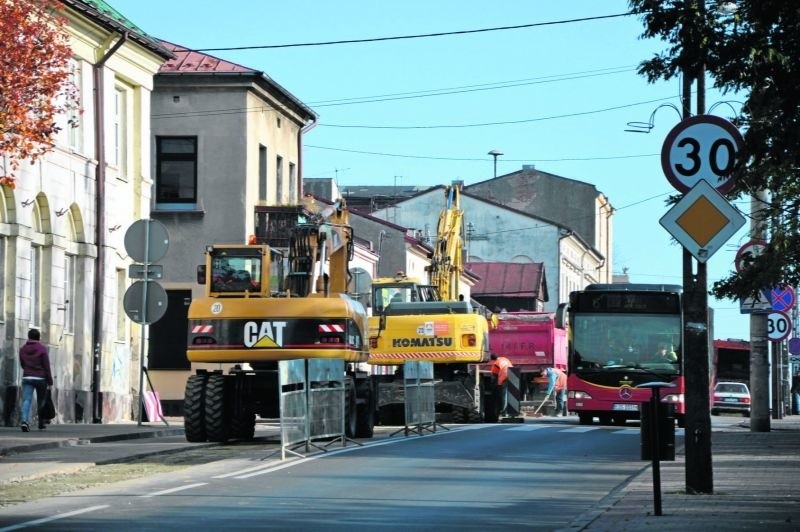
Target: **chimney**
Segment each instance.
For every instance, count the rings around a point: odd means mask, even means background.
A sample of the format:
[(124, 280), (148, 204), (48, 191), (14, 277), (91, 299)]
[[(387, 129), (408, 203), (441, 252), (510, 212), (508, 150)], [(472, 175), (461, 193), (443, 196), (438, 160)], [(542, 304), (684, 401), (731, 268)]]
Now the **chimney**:
[(535, 170), (535, 165), (533, 164), (524, 164), (522, 167), (523, 171), (534, 170)]

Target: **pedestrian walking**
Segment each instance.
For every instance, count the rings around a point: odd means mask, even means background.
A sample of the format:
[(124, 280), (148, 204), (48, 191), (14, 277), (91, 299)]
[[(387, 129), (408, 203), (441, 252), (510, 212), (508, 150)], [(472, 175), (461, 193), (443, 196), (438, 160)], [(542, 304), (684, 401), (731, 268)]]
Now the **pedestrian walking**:
[(567, 406), (566, 402), (567, 394), (567, 376), (565, 372), (557, 368), (547, 368), (541, 371), (541, 376), (548, 378), (548, 387), (546, 391), (546, 397), (553, 393), (555, 394), (556, 408), (556, 416), (560, 415), (567, 416)]
[[(44, 406), (46, 393), (53, 383), (48, 351), (45, 345), (40, 342), (40, 332), (36, 329), (29, 329), (27, 342), (20, 348), (19, 353), (20, 364), (23, 371), (22, 385), (23, 393), (21, 424), (21, 429), (24, 433), (29, 431), (29, 418), (32, 399), (35, 391), (37, 400), (37, 412)], [(41, 430), (46, 428), (45, 420), (38, 415), (38, 428)]]

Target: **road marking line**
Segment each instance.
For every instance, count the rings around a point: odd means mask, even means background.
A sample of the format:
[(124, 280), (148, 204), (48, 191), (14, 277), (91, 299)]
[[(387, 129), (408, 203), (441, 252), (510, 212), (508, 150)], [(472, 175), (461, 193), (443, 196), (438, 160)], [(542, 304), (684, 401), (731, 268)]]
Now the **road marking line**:
[(551, 428), (555, 425), (531, 424), (526, 424), (524, 425), (519, 425), (507, 428), (507, 430), (512, 431), (532, 431), (541, 429), (546, 428)]
[(600, 429), (600, 427), (571, 427), (573, 428), (569, 428), (561, 430), (560, 432), (579, 433), (583, 433)]
[(138, 496), (141, 498), (148, 498), (163, 495), (169, 494), (190, 489), (206, 485), (208, 483), (203, 482), (168, 489), (157, 492), (152, 493)]
[[(277, 464), (277, 465), (268, 464), (265, 466), (259, 466), (229, 474), (225, 474), (224, 477), (232, 476), (237, 479), (245, 479), (260, 475), (269, 473), (302, 464), (313, 460), (363, 449), (411, 441), (417, 441), (421, 438), (428, 438), (446, 434), (460, 432), (466, 430), (472, 430), (473, 426), (465, 426), (423, 435), (415, 438), (395, 439), (382, 440), (358, 446), (343, 448), (319, 454)], [(474, 428), (485, 428), (493, 425), (480, 425)], [(223, 476), (217, 476), (211, 478), (223, 478)]]
[(57, 520), (66, 518), (81, 514), (103, 509), (108, 508), (110, 505), (98, 505), (53, 516), (34, 520), (7, 527), (0, 528), (0, 532), (5, 532), (43, 524)]
[(636, 429), (632, 428), (630, 429), (626, 429), (616, 430), (612, 432), (615, 434), (627, 435), (640, 434), (640, 429), (636, 428)]

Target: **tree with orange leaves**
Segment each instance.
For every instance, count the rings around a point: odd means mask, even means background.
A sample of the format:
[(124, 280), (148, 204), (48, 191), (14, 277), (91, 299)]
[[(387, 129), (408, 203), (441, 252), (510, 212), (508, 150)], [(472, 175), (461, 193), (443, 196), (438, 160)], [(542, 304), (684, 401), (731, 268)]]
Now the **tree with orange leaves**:
[(0, 184), (14, 188), (14, 172), (23, 160), (34, 161), (52, 149), (54, 137), (60, 129), (56, 119), (58, 114), (76, 111), (79, 106), (76, 88), (70, 79), (70, 59), (72, 55), (65, 27), (67, 22), (61, 12), (63, 5), (55, 0), (0, 0), (0, 154), (4, 163), (0, 171)]

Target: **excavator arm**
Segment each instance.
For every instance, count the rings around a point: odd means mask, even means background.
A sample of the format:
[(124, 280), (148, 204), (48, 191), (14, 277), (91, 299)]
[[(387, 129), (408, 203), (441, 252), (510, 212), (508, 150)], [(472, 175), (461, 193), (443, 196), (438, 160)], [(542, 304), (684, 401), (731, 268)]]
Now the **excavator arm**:
[(462, 256), (463, 244), (463, 211), (460, 206), (460, 200), (459, 189), (455, 186), (446, 186), (445, 191), (445, 205), (440, 214), (437, 230), (437, 236), (431, 263), (429, 269), (431, 285), (437, 286), (444, 301), (457, 301), (459, 294), (459, 283), (463, 268)]

